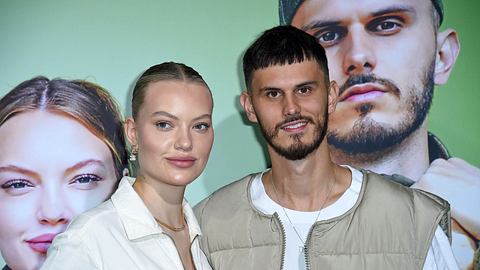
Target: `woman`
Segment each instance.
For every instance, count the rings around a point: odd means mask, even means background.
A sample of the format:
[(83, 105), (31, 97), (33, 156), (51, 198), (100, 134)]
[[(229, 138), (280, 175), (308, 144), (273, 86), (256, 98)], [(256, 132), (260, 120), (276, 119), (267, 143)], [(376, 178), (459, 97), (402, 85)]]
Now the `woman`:
[(117, 107), (107, 92), (98, 86), (84, 81), (50, 80), (44, 77), (37, 77), (22, 83), (5, 95), (0, 101), (0, 171), (0, 250), (7, 265), (4, 269), (39, 269), (45, 259), (47, 250), (55, 235), (64, 231), (72, 218), (108, 199), (116, 187), (126, 163), (126, 154), (121, 121)]
[(138, 178), (124, 177), (110, 200), (77, 218), (65, 233), (58, 236), (51, 247), (43, 269), (211, 269), (204, 254), (200, 249), (197, 236), (201, 234), (198, 224), (189, 205), (183, 200), (186, 186), (199, 176), (206, 164), (213, 142), (212, 116), (213, 102), (209, 88), (200, 75), (193, 69), (182, 64), (168, 62), (151, 67), (141, 75), (134, 88), (132, 102), (132, 118), (126, 119), (125, 132), (132, 147), (131, 160), (138, 160)]

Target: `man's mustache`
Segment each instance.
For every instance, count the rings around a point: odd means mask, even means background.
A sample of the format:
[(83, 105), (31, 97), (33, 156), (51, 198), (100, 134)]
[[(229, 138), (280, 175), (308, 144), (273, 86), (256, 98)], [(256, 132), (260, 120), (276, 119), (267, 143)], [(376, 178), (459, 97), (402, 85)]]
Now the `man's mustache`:
[(339, 96), (340, 96), (348, 89), (353, 86), (358, 84), (373, 83), (377, 84), (382, 85), (386, 88), (387, 91), (391, 92), (399, 97), (400, 95), (400, 89), (396, 86), (394, 82), (388, 79), (378, 77), (373, 74), (360, 74), (356, 75), (353, 75), (348, 78), (345, 82), (345, 83), (340, 86), (339, 91)]

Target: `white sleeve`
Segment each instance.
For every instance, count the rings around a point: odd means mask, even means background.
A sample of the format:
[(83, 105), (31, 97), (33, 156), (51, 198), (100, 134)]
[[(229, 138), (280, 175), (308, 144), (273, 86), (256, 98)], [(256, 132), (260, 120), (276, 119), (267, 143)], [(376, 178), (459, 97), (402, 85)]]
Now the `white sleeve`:
[(91, 255), (91, 253), (86, 246), (84, 241), (76, 241), (64, 234), (59, 234), (54, 240), (51, 246), (49, 247), (46, 260), (42, 266), (40, 270), (65, 269), (73, 270), (96, 269), (100, 269), (95, 264)]
[(457, 270), (459, 269), (455, 260), (452, 249), (449, 242), (447, 237), (441, 228), (437, 226), (431, 245), (428, 251), (423, 270)]

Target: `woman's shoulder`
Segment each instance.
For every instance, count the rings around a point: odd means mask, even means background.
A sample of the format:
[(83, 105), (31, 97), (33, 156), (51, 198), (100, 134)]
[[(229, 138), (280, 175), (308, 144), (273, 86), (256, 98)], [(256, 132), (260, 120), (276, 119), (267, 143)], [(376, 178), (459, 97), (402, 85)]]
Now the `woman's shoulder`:
[(66, 231), (58, 235), (56, 238), (75, 239), (79, 240), (84, 239), (88, 237), (96, 237), (96, 235), (102, 235), (106, 230), (110, 231), (116, 227), (122, 227), (116, 210), (113, 206), (111, 200), (108, 200), (103, 203), (83, 213), (78, 216), (71, 222)]

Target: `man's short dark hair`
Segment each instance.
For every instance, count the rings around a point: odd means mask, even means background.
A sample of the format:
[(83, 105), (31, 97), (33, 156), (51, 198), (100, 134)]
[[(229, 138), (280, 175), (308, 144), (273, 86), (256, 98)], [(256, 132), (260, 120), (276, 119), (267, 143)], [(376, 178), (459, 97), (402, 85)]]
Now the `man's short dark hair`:
[(252, 75), (254, 71), (276, 65), (283, 65), (296, 63), (300, 63), (307, 60), (315, 60), (324, 74), (324, 76), (327, 86), (329, 83), (328, 66), (325, 51), (315, 38), (301, 30), (291, 26), (277, 26), (264, 32), (246, 51), (243, 58), (243, 68), (246, 85), (249, 92), (251, 91), (251, 87)]
[[(279, 0), (279, 19), (281, 25), (286, 25), (290, 24), (297, 10), (304, 0)], [(442, 0), (431, 0), (433, 6), (435, 10), (434, 17), (435, 22), (437, 27), (439, 27), (443, 21), (444, 15), (443, 5)]]

